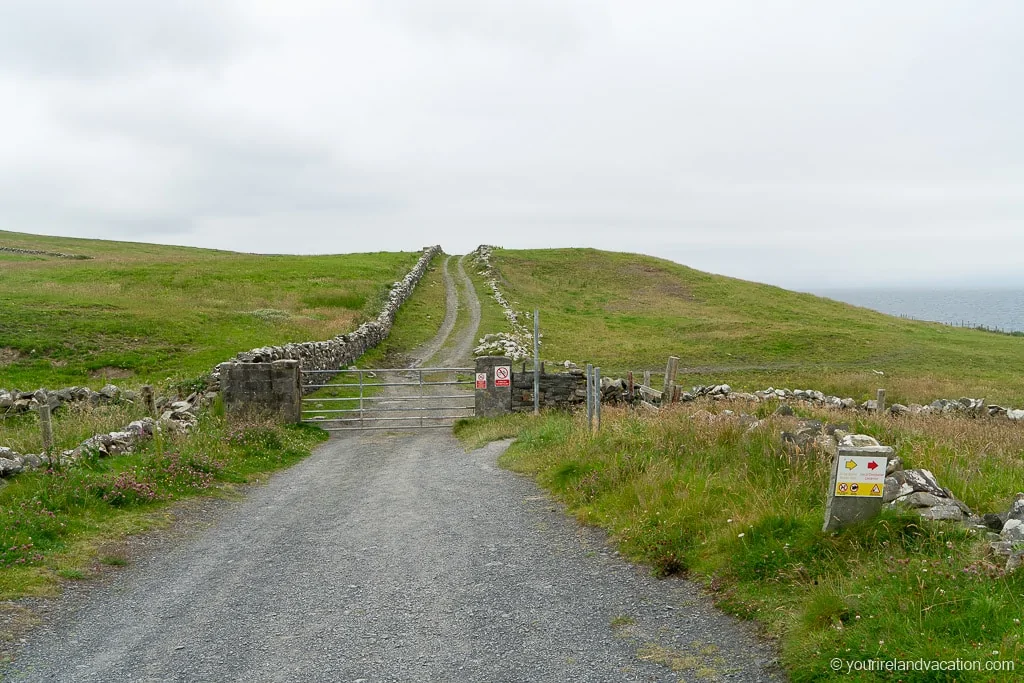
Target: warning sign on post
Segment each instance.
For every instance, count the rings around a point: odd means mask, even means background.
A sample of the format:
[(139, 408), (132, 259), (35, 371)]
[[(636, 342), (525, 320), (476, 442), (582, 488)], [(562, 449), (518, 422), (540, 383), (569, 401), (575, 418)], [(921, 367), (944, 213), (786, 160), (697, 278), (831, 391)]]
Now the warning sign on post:
[(836, 479), (835, 496), (853, 496), (882, 497), (884, 490), (884, 481), (888, 457), (860, 456), (848, 456), (841, 459)]
[(495, 376), (495, 387), (511, 387), (511, 366), (495, 366), (494, 370)]
[(475, 388), (483, 390), (487, 389), (487, 372), (479, 372), (475, 374), (476, 378), (475, 383)]

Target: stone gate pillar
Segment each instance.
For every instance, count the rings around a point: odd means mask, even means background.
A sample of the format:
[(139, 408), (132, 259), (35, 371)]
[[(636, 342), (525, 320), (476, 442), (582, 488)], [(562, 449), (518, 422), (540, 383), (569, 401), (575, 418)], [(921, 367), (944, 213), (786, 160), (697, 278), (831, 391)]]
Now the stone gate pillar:
[(475, 416), (480, 417), (491, 417), (512, 413), (512, 381), (511, 368), (512, 362), (510, 358), (499, 356), (485, 356), (476, 358)]
[(226, 416), (230, 419), (243, 419), (247, 416), (274, 416), (289, 424), (301, 421), (301, 384), (298, 360), (279, 360), (267, 363), (250, 363), (232, 362), (220, 364), (222, 394)]

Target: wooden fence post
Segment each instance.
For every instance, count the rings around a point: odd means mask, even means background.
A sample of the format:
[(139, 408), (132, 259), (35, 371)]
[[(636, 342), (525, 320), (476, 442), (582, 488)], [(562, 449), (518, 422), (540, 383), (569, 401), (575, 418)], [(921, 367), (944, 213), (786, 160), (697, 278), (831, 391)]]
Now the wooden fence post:
[(539, 358), (539, 309), (535, 309), (534, 314), (533, 353), (534, 357), (533, 376), (533, 381), (534, 389), (533, 391), (534, 415), (539, 415), (540, 397), (540, 374), (541, 372)]
[(672, 387), (674, 386), (678, 367), (679, 358), (674, 356), (669, 356), (667, 364), (662, 403), (672, 402), (673, 398), (673, 392)]
[(643, 381), (642, 386), (649, 388), (651, 388), (651, 374), (650, 370), (645, 370), (643, 376)]
[(141, 395), (146, 411), (151, 417), (156, 415), (155, 399), (152, 385), (147, 384), (141, 387)]

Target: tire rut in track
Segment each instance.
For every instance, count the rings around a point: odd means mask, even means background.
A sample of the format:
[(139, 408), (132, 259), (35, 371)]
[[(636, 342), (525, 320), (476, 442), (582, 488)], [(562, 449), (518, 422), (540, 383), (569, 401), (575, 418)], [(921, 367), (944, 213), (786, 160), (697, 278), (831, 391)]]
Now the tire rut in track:
[(457, 289), (449, 269), (449, 264), (454, 256), (448, 255), (442, 265), (443, 280), (446, 294), (445, 315), (441, 325), (436, 335), (413, 353), (413, 360), (410, 367), (417, 367), (432, 359), (442, 348), (451, 334), (457, 320), (459, 307), (459, 299)]

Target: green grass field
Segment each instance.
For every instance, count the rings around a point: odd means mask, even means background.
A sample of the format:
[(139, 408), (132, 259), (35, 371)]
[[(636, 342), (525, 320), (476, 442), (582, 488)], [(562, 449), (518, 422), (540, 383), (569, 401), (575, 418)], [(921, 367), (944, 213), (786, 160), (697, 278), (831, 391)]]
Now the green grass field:
[[(149, 442), (132, 455), (87, 460), (72, 468), (54, 472), (38, 471), (18, 476), (0, 487), (0, 567), (0, 602), (10, 598), (57, 593), (62, 581), (93, 577), (100, 565), (126, 564), (120, 552), (124, 537), (165, 525), (167, 507), (193, 496), (234, 495), (235, 485), (261, 478), (268, 472), (290, 465), (305, 456), (327, 435), (314, 427), (281, 427), (258, 424), (229, 427), (217, 410), (204, 414), (198, 429), (190, 435), (175, 435)], [(443, 320), (445, 298), (441, 266), (444, 256), (437, 256), (408, 301), (399, 309), (390, 338), (358, 360), (361, 366), (402, 363), (408, 352), (434, 335)], [(69, 448), (95, 433), (121, 427), (144, 414), (141, 406), (124, 403), (96, 407), (76, 406), (56, 413), (54, 430), (57, 448)], [(22, 452), (37, 452), (40, 448), (36, 415), (27, 413), (0, 422), (0, 443)], [(367, 262), (394, 263), (403, 277), (419, 255), (361, 255)], [(9, 614), (0, 603), (0, 660), (9, 621), (28, 618), (12, 607)], [(111, 256), (120, 245), (102, 242), (93, 253)], [(388, 285), (397, 277), (388, 275), (372, 286), (363, 280), (367, 293)], [(73, 247), (62, 241), (52, 245), (24, 247), (68, 252)], [(321, 266), (307, 263), (299, 267), (299, 274)], [(171, 253), (196, 251), (154, 247)], [(128, 248), (150, 249), (150, 245), (124, 245)], [(267, 343), (258, 338), (245, 349)], [(320, 257), (337, 264), (342, 257)]]
[(34, 236), (0, 231), (0, 246), (78, 254), (91, 258), (78, 260), (0, 252), (0, 387), (28, 389), (74, 385), (100, 386), (109, 379), (125, 385), (188, 379), (204, 374), (238, 352), (265, 345), (325, 339), (350, 330), (378, 312), (390, 285), (408, 272), (418, 259), (419, 253), (383, 253), (322, 256), (270, 256), (144, 244)]
[[(508, 298), (524, 310), (541, 309), (542, 358), (557, 362), (567, 359), (601, 365), (606, 376), (631, 370), (664, 371), (667, 356), (678, 355), (686, 372), (680, 381), (685, 384), (726, 383), (749, 390), (769, 387), (806, 388), (862, 399), (873, 397), (876, 388), (886, 388), (891, 401), (907, 402), (972, 396), (1024, 407), (1024, 338), (901, 319), (811, 295), (697, 271), (675, 263), (646, 256), (585, 249), (521, 250), (495, 249), (492, 260)], [(486, 307), (481, 334), (503, 330), (501, 314), (477, 276), (478, 292)]]

